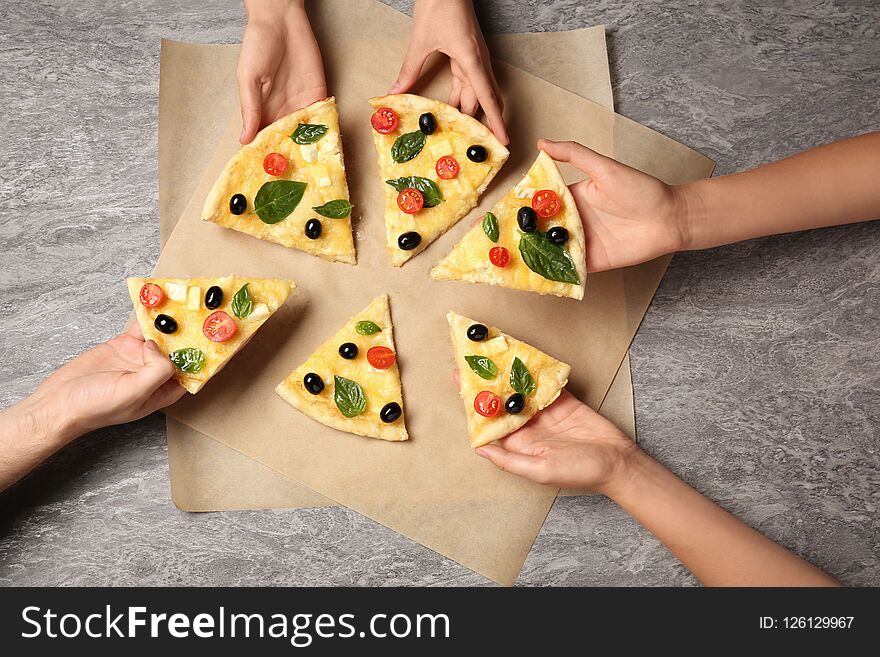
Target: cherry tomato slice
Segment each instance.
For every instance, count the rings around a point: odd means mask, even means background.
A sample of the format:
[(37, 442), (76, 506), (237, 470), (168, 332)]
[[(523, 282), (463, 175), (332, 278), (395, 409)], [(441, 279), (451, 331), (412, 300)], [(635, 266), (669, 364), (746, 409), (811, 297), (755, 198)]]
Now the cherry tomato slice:
[(218, 310), (212, 313), (205, 319), (202, 329), (204, 335), (210, 340), (214, 342), (223, 342), (234, 336), (237, 330), (237, 326), (235, 322), (226, 312)]
[(532, 201), (532, 207), (539, 216), (543, 218), (549, 218), (554, 216), (561, 210), (561, 202), (557, 194), (552, 190), (539, 190), (534, 195)]
[(280, 176), (285, 172), (288, 167), (288, 160), (284, 155), (274, 152), (268, 154), (263, 161), (263, 167), (266, 173), (273, 176)]
[(439, 178), (446, 180), (455, 178), (460, 173), (460, 166), (456, 159), (450, 155), (440, 157), (435, 166), (436, 172)]
[(504, 247), (497, 246), (490, 249), (489, 254), (489, 258), (491, 263), (496, 266), (502, 268), (506, 267), (510, 261), (510, 252)]
[(414, 214), (424, 207), (424, 198), (421, 192), (413, 188), (404, 188), (399, 194), (397, 198), (397, 203), (400, 209), (405, 213), (410, 214)]
[(160, 305), (164, 300), (164, 291), (158, 284), (148, 283), (142, 286), (139, 295), (140, 302), (146, 307), (151, 308)]
[(367, 359), (371, 366), (378, 369), (386, 369), (392, 366), (396, 361), (396, 355), (390, 348), (383, 346), (373, 346), (367, 352)]
[(499, 414), (501, 407), (501, 398), (496, 394), (487, 390), (483, 390), (475, 396), (474, 405), (476, 412), (485, 417), (493, 417)]
[(379, 107), (371, 118), (371, 122), (373, 129), (381, 134), (389, 134), (396, 130), (399, 122), (397, 115), (392, 108), (384, 107)]

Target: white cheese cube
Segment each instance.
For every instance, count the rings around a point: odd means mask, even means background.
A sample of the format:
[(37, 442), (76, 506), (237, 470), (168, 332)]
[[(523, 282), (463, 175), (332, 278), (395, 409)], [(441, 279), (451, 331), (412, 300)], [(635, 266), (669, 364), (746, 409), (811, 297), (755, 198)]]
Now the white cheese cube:
[(328, 133), (314, 144), (319, 152), (324, 153), (335, 150), (337, 147), (338, 141), (335, 135)]
[(508, 346), (505, 336), (500, 335), (484, 343), (484, 347), (485, 353), (496, 354), (502, 353), (507, 350)]
[(187, 299), (187, 308), (191, 310), (199, 310), (201, 303), (201, 291), (200, 287), (196, 286), (192, 286), (188, 288)]
[(530, 179), (526, 178), (516, 185), (514, 189), (516, 198), (520, 198), (520, 199), (533, 197), (537, 189), (532, 186), (532, 182)]
[(332, 182), (331, 178), (327, 176), (324, 176), (317, 179), (317, 186), (322, 187), (326, 187), (331, 186)]
[(171, 301), (182, 302), (186, 300), (187, 292), (187, 287), (184, 283), (166, 283), (165, 288), (165, 293)]
[(312, 163), (318, 160), (318, 150), (314, 144), (304, 144), (300, 146), (301, 155), (306, 162)]
[(434, 158), (438, 158), (447, 155), (451, 155), (453, 150), (450, 142), (445, 139), (429, 139), (428, 143), (429, 145), (429, 151)]
[(266, 303), (258, 303), (255, 304), (251, 313), (246, 319), (254, 321), (262, 320), (269, 316), (269, 309)]

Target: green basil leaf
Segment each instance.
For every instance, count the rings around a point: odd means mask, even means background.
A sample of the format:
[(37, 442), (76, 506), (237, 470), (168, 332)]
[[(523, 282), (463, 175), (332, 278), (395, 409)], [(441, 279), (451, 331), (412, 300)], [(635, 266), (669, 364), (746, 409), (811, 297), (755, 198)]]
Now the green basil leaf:
[(515, 391), (525, 396), (532, 394), (536, 389), (536, 383), (525, 365), (519, 357), (515, 357), (511, 367), (510, 378), (510, 385)]
[(403, 134), (396, 139), (391, 149), (391, 155), (393, 160), (398, 163), (406, 162), (416, 157), (421, 151), (425, 144), (426, 138), (425, 134), (420, 129), (413, 132)]
[(343, 218), (349, 216), (353, 207), (353, 206), (349, 201), (342, 199), (335, 199), (337, 200), (332, 200), (320, 206), (313, 207), (312, 209), (319, 214), (325, 217), (332, 218)]
[(498, 221), (495, 215), (490, 212), (486, 212), (482, 222), (482, 227), (485, 234), (492, 242), (497, 243), (499, 239), (499, 228)]
[(536, 231), (529, 233), (521, 233), (519, 249), (525, 263), (531, 270), (549, 280), (565, 283), (580, 284), (580, 279), (574, 264), (567, 250), (550, 242), (545, 233)]
[(377, 324), (371, 321), (367, 320), (363, 320), (356, 323), (355, 328), (357, 333), (361, 335), (370, 335), (378, 333), (382, 330)]
[(328, 131), (328, 126), (321, 124), (308, 124), (300, 123), (290, 137), (295, 143), (302, 145), (314, 143), (323, 137)]
[(396, 191), (400, 192), (407, 188), (412, 188), (418, 190), (424, 196), (424, 207), (434, 207), (444, 200), (441, 191), (434, 181), (429, 179), (417, 176), (408, 176), (395, 179), (386, 180), (386, 183), (392, 186)]
[(235, 294), (231, 302), (231, 308), (236, 317), (243, 319), (251, 314), (253, 307), (253, 302), (248, 288), (249, 283), (242, 286)]
[(200, 371), (204, 368), (206, 360), (205, 354), (201, 350), (190, 347), (177, 350), (168, 355), (170, 359), (179, 370), (188, 373), (196, 373)]
[(254, 199), (254, 211), (263, 222), (269, 224), (275, 224), (289, 216), (301, 201), (307, 184), (303, 182), (284, 180), (273, 180), (263, 184)]
[(337, 406), (344, 416), (349, 418), (354, 417), (362, 413), (366, 407), (366, 399), (363, 390), (359, 384), (351, 380), (338, 376), (334, 376), (334, 400)]
[(484, 356), (471, 355), (464, 357), (470, 367), (477, 375), (486, 380), (492, 380), (497, 374), (497, 367), (492, 360)]

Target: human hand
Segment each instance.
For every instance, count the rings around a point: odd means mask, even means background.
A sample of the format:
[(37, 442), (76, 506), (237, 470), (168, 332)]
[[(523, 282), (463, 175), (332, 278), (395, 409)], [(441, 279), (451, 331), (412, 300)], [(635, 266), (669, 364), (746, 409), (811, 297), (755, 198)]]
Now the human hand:
[(248, 23), (244, 36), (236, 73), (243, 125), (240, 141), (243, 145), (252, 141), (258, 130), (289, 113), (328, 96), (320, 50), (306, 15), (303, 0), (249, 0), (245, 3), (248, 14)]
[(470, 0), (416, 0), (414, 9), (412, 30), (409, 47), (397, 79), (389, 93), (405, 93), (417, 82), (426, 59), (432, 53), (438, 50), (449, 57), (452, 75), (452, 83), (448, 104), (460, 108), (462, 112), (474, 116), (479, 108), (484, 110), (490, 129), (505, 146), (509, 141), (502, 114), (503, 102), (491, 65), (491, 58)]
[(105, 426), (133, 421), (171, 404), (184, 395), (185, 389), (172, 379), (176, 367), (158, 348), (154, 341), (145, 341), (137, 323), (133, 323), (128, 331), (83, 353), (57, 370), (41, 383), (34, 394), (31, 406), (41, 408), (41, 415), (51, 414), (53, 419), (47, 423), (64, 428), (68, 438)]
[(593, 491), (608, 494), (626, 478), (628, 461), (640, 450), (633, 441), (612, 423), (563, 389), (559, 399), (537, 414), (521, 428), (495, 443), (476, 448), (476, 453), (486, 458), (501, 469), (543, 484)]
[(588, 178), (570, 186), (585, 227), (588, 270), (596, 272), (638, 264), (684, 248), (688, 242), (687, 199), (681, 188), (668, 185), (658, 179), (599, 154), (575, 142), (557, 142), (540, 139), (537, 147), (545, 151), (555, 160), (569, 163), (587, 174)]

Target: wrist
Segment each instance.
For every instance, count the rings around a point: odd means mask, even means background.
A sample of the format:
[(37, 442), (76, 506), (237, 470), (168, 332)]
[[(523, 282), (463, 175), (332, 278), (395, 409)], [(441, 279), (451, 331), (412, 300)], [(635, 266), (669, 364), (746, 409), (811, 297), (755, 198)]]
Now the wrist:
[(705, 222), (705, 205), (701, 191), (701, 180), (672, 187), (674, 199), (674, 219), (680, 239), (680, 244), (676, 250), (680, 251), (695, 250), (700, 248), (702, 227)]
[(279, 19), (283, 19), (292, 12), (304, 12), (304, 0), (244, 0), (245, 11), (249, 22), (256, 21)]
[(46, 394), (38, 391), (15, 406), (23, 433), (38, 439), (53, 451), (70, 442), (89, 429), (79, 427), (80, 423), (73, 417), (66, 413)]
[(633, 442), (629, 442), (627, 446), (622, 448), (618, 464), (613, 475), (598, 492), (602, 494), (623, 506), (623, 501), (632, 496), (639, 485), (640, 481), (649, 471), (652, 465), (656, 465), (655, 461)]

